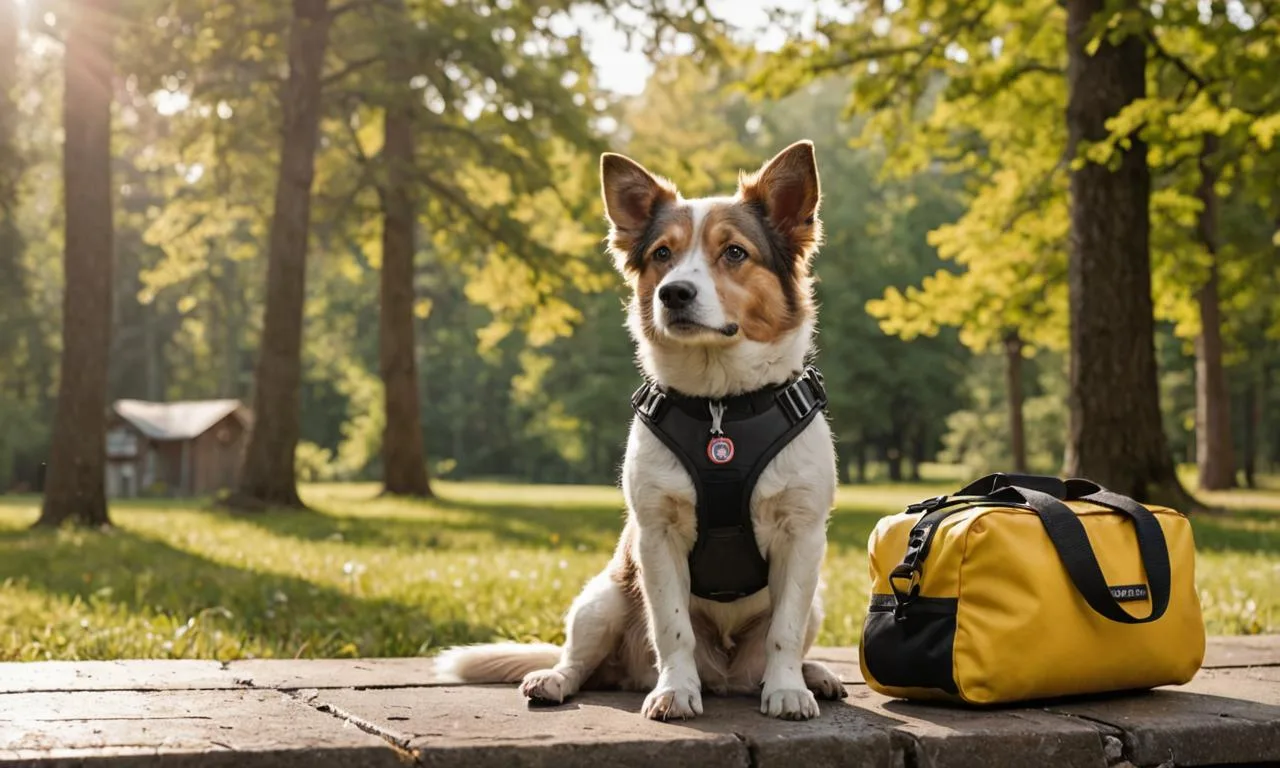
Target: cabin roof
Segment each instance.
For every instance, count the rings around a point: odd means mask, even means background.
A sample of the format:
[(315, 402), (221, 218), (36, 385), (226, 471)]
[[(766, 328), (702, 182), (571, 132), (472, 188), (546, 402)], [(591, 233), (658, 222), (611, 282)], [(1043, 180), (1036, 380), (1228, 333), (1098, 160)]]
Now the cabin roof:
[(113, 408), (114, 412), (149, 438), (155, 440), (187, 440), (196, 438), (231, 414), (237, 414), (243, 424), (247, 425), (248, 414), (238, 399), (223, 399), (192, 401), (157, 402), (123, 399), (115, 402)]

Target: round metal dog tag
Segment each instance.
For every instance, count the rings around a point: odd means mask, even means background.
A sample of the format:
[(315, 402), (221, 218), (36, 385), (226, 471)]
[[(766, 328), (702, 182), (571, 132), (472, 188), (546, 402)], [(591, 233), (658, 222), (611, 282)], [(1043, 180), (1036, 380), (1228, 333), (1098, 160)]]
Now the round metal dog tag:
[(725, 464), (731, 461), (734, 455), (735, 450), (733, 441), (727, 437), (721, 436), (716, 436), (709, 441), (707, 447), (707, 455), (711, 462), (718, 464)]

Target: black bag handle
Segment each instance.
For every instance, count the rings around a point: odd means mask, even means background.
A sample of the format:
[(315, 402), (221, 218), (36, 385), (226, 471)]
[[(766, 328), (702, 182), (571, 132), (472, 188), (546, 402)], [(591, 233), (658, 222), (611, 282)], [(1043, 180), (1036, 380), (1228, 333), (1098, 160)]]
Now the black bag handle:
[(1153, 513), (1130, 498), (1107, 490), (1088, 480), (1072, 479), (1064, 482), (1065, 500), (1084, 500), (1113, 510), (1129, 516), (1135, 527), (1142, 564), (1147, 576), (1151, 607), (1150, 615), (1140, 618), (1134, 617), (1122, 608), (1109, 589), (1084, 527), (1075, 513), (1054, 495), (1032, 488), (1014, 486), (1016, 490), (1036, 512), (1076, 588), (1094, 611), (1113, 621), (1129, 624), (1148, 623), (1159, 619), (1167, 609), (1171, 588), (1171, 570), (1168, 550), (1163, 531)]
[(1066, 498), (1067, 487), (1064, 481), (1055, 476), (1012, 473), (992, 473), (970, 483), (954, 495), (961, 496), (986, 496), (991, 495), (1004, 488), (1011, 487), (1027, 488), (1045, 493), (1059, 499)]

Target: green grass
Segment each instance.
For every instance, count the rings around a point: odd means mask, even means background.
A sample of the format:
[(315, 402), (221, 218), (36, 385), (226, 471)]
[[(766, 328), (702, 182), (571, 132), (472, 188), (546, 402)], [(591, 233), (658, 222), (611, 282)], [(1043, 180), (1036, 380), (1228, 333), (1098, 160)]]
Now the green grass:
[[(583, 582), (606, 563), (622, 520), (620, 495), (611, 488), (441, 483), (442, 500), (429, 503), (376, 499), (373, 485), (310, 486), (303, 495), (317, 512), (232, 515), (195, 504), (150, 501), (115, 504), (112, 513), (118, 527), (111, 533), (27, 530), (37, 513), (35, 498), (0, 497), (0, 660), (123, 658), (192, 658), (392, 656), (424, 654), (446, 644), (499, 638), (561, 640), (561, 616)], [(1213, 495), (1212, 500), (1234, 510), (1229, 516), (1194, 520), (1199, 549), (1198, 574), (1209, 632), (1231, 634), (1280, 631), (1280, 484), (1271, 490)], [(824, 566), (828, 614), (819, 643), (852, 644), (859, 638), (867, 589), (865, 541), (877, 518), (915, 500), (956, 487), (952, 480), (940, 485), (843, 487), (830, 531), (830, 550)]]

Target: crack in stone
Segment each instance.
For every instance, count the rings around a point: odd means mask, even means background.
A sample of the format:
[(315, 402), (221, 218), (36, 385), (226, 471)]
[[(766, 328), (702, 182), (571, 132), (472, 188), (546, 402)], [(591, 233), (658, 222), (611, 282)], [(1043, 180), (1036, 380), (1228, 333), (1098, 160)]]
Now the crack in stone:
[(401, 738), (372, 722), (340, 708), (324, 702), (315, 703), (318, 693), (308, 696), (303, 692), (282, 692), (283, 694), (298, 702), (350, 724), (369, 734), (380, 738), (400, 756), (411, 761), (416, 765), (421, 765), (419, 752), (411, 747), (407, 739)]
[(1133, 765), (1133, 737), (1121, 727), (1099, 718), (1081, 714), (1058, 711), (1047, 707), (1044, 712), (1057, 716), (1084, 721), (1089, 723), (1099, 730), (1102, 743), (1103, 756), (1108, 766)]
[(920, 740), (913, 734), (907, 731), (899, 729), (893, 729), (890, 733), (890, 740), (891, 748), (895, 748), (902, 756), (902, 768), (920, 768)]
[(759, 768), (759, 754), (758, 747), (745, 735), (734, 730), (731, 735), (746, 747), (748, 768)]

